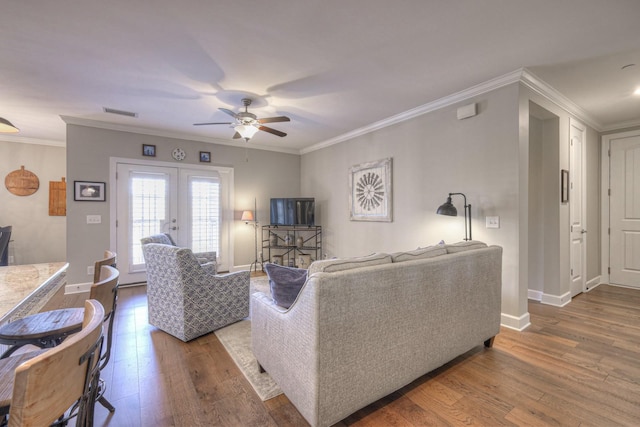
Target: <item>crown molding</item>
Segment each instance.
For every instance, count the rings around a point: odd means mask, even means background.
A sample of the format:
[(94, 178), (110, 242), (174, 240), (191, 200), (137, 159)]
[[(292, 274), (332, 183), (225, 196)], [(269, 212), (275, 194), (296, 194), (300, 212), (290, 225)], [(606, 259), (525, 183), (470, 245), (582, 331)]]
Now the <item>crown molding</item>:
[(581, 121), (599, 132), (602, 131), (603, 125), (591, 116), (583, 109), (561, 93), (528, 70), (524, 68), (521, 71), (521, 76), (520, 81), (535, 92), (543, 96)]
[[(525, 85), (599, 132), (604, 130), (602, 124), (596, 120), (580, 107), (551, 86), (525, 68), (522, 68), (461, 91), (388, 118), (313, 145), (300, 150), (300, 154), (305, 154), (343, 142), (354, 138), (416, 117), (469, 99), (511, 84), (519, 82)], [(624, 124), (630, 126), (640, 123), (638, 122)], [(610, 129), (621, 127), (617, 125)]]
[[(239, 148), (238, 143), (226, 140), (215, 138), (196, 136), (190, 134), (140, 127), (119, 124), (100, 121), (69, 116), (60, 116), (63, 121), (68, 125), (75, 125), (124, 132), (175, 139), (195, 141), (235, 147)], [(254, 144), (250, 142), (242, 146), (252, 149), (280, 152), (290, 154), (300, 154), (298, 149), (285, 148)]]
[(41, 145), (59, 147), (66, 147), (66, 141), (49, 140), (33, 138), (28, 138), (16, 136), (11, 136), (8, 134), (0, 134), (0, 141), (7, 142)]
[(403, 122), (424, 114), (464, 101), (468, 99), (520, 81), (522, 73), (522, 70), (516, 70), (464, 90), (412, 109), (349, 132), (321, 142), (300, 150), (300, 154), (304, 154), (334, 145), (383, 128), (389, 126)]
[(601, 132), (618, 131), (623, 131), (623, 130), (628, 128), (639, 127), (640, 125), (640, 119), (638, 120), (633, 120), (627, 121), (605, 126), (602, 127)]

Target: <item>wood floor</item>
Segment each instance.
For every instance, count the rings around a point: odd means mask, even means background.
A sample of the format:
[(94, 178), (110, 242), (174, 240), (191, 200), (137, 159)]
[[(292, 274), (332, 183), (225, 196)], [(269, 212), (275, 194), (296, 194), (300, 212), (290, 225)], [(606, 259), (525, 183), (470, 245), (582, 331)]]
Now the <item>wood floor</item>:
[[(484, 349), (482, 345), (398, 391), (343, 420), (338, 426), (503, 426), (640, 426), (640, 291), (602, 285), (589, 293), (579, 296), (563, 309), (529, 302), (532, 326), (522, 333), (502, 328), (492, 349)], [(95, 426), (303, 426), (308, 425), (284, 395), (262, 403), (213, 333), (186, 344), (148, 325), (145, 287), (121, 289), (116, 324), (114, 350), (110, 364), (102, 376), (108, 383), (107, 397), (117, 408), (113, 415), (97, 404)]]

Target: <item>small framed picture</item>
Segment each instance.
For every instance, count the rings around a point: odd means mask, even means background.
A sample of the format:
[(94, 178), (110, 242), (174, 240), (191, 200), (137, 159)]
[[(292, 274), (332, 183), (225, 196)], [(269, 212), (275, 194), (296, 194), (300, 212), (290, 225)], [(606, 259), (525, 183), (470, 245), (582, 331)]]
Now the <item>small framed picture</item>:
[(106, 183), (104, 182), (75, 181), (74, 182), (74, 201), (106, 201)]
[(156, 155), (156, 147), (155, 145), (143, 144), (142, 147), (142, 155), (144, 156), (155, 157)]
[(199, 155), (200, 162), (205, 162), (210, 163), (211, 161), (211, 152), (201, 151), (200, 150)]

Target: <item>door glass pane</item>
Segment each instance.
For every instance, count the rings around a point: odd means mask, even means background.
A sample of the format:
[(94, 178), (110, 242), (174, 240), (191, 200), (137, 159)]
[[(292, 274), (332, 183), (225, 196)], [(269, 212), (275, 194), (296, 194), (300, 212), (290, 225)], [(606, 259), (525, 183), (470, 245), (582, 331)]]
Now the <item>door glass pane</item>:
[(131, 266), (139, 266), (144, 264), (144, 260), (141, 248), (140, 238), (163, 232), (163, 227), (168, 223), (167, 216), (167, 200), (168, 196), (167, 185), (167, 178), (163, 175), (138, 173), (133, 172), (131, 176), (130, 203), (130, 210), (131, 216), (130, 220), (131, 252)]
[(215, 251), (220, 255), (220, 184), (218, 178), (198, 177), (194, 177), (190, 179), (191, 228), (192, 250), (195, 252), (208, 252)]

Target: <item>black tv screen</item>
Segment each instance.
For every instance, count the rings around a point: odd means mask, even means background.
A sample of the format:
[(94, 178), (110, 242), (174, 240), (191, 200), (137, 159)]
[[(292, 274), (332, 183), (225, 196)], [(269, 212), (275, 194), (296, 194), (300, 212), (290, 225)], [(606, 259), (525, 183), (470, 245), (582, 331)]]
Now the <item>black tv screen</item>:
[(272, 198), (270, 204), (270, 219), (271, 225), (300, 225), (313, 226), (315, 213), (315, 198)]

